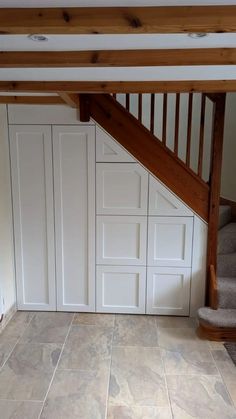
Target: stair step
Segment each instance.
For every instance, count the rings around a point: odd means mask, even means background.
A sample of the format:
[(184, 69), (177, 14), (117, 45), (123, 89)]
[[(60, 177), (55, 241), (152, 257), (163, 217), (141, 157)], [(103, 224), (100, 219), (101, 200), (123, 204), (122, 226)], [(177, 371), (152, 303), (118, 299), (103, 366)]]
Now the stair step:
[(218, 254), (223, 254), (232, 253), (236, 252), (236, 223), (229, 223), (219, 230), (218, 235)]
[(232, 253), (226, 254), (218, 254), (217, 261), (217, 276), (220, 277), (236, 277), (236, 252)]
[(231, 213), (231, 207), (227, 205), (221, 205), (219, 211), (219, 230), (231, 221), (232, 214)]
[(204, 321), (204, 323), (206, 323), (210, 326), (224, 328), (236, 328), (236, 309), (224, 309), (220, 308), (216, 310), (207, 307), (203, 307), (198, 310), (198, 319)]
[(232, 277), (219, 277), (217, 278), (218, 290), (219, 308), (230, 309), (236, 309), (236, 278)]

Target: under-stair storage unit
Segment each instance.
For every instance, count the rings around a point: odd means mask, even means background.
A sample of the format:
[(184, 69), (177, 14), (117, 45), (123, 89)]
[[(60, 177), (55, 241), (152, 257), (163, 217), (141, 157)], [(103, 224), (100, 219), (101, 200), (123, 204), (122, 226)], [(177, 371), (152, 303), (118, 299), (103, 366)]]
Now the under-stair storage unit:
[(18, 126), (10, 126), (11, 158), (13, 190), (14, 220), (18, 309), (80, 311), (95, 311), (95, 305), (95, 144), (95, 128), (91, 126), (52, 126)]

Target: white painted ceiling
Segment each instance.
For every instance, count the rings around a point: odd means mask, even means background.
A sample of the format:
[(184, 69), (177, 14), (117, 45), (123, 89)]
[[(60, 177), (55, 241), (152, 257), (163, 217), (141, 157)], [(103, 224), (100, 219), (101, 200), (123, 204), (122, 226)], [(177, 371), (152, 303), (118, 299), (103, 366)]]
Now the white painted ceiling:
[[(0, 51), (48, 51), (71, 50), (126, 49), (178, 48), (236, 47), (236, 33), (232, 34), (209, 34), (206, 38), (194, 39), (185, 34), (157, 35), (148, 34), (124, 35), (48, 35), (48, 42), (38, 43), (29, 40), (26, 35), (0, 35)], [(71, 68), (49, 69), (44, 68), (36, 69), (25, 68), (11, 69), (0, 69), (0, 80), (80, 80), (187, 80), (201, 80), (236, 79), (236, 66), (188, 66), (184, 67), (161, 67), (129, 68)], [(21, 0), (0, 0), (0, 7), (55, 7), (64, 6), (68, 7), (79, 6), (131, 6), (192, 5), (236, 5), (236, 0), (119, 0)]]

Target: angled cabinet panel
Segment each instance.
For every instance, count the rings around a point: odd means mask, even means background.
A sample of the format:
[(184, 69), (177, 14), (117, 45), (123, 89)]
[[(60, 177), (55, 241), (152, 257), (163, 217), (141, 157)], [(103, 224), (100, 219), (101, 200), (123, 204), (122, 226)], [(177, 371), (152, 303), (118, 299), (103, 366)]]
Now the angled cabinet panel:
[(112, 265), (146, 265), (146, 246), (147, 224), (147, 218), (140, 216), (97, 216), (97, 264)]
[(55, 285), (55, 267), (54, 234), (53, 193), (51, 126), (36, 125), (32, 126), (15, 125), (10, 127), (10, 142), (13, 198), (14, 231), (15, 239), (16, 274), (17, 288), (17, 299), (18, 309), (31, 310), (56, 310)]
[(95, 129), (91, 126), (54, 126), (53, 132), (54, 175), (55, 209), (56, 249), (57, 271), (57, 304), (58, 310), (71, 311), (95, 311), (95, 245), (94, 241), (95, 233)]
[(158, 216), (193, 216), (193, 212), (180, 200), (171, 192), (160, 182), (150, 174), (149, 183), (149, 215), (153, 216), (157, 215)]
[(148, 266), (164, 266), (187, 267), (191, 267), (192, 249), (193, 221), (193, 217), (149, 217), (148, 228)]
[(111, 163), (97, 163), (96, 167), (97, 183), (97, 214), (124, 215), (147, 215), (147, 202), (148, 180), (148, 172), (138, 164), (120, 163), (115, 164)]
[(104, 130), (98, 126), (96, 126), (96, 161), (99, 162), (136, 162), (136, 160), (121, 146), (108, 134)]
[(185, 316), (189, 315), (190, 282), (191, 278), (191, 268), (186, 268), (147, 267), (147, 314), (174, 315), (181, 315)]
[(96, 308), (98, 312), (123, 313), (145, 313), (145, 302), (146, 280), (146, 268), (137, 266), (97, 266), (97, 271), (96, 288), (97, 292), (96, 301)]

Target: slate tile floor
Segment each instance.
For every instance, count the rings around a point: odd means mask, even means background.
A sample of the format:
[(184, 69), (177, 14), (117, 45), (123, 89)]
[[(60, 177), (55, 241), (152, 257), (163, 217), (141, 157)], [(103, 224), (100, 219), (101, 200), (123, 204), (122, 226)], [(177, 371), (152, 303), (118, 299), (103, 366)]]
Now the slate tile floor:
[(171, 317), (69, 313), (17, 312), (0, 336), (0, 419), (168, 419), (172, 418), (181, 419), (197, 418), (202, 419), (236, 419), (236, 368), (228, 356), (222, 344), (199, 340), (195, 333), (195, 325), (192, 319)]

